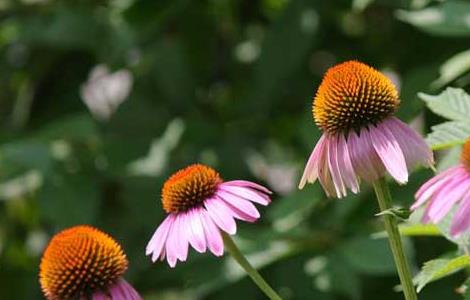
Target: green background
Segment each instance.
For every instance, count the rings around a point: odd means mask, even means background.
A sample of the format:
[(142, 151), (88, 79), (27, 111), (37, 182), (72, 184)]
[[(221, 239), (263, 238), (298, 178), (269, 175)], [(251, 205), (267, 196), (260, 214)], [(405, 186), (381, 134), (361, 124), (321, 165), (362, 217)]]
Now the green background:
[[(178, 169), (195, 162), (205, 163), (217, 169), (226, 180), (245, 179), (262, 183), (275, 191), (272, 206), (261, 208), (262, 218), (257, 224), (240, 224), (236, 242), (284, 299), (342, 300), (401, 299), (394, 289), (399, 284), (386, 239), (373, 239), (371, 235), (382, 230), (381, 220), (373, 216), (379, 210), (369, 187), (363, 183), (361, 193), (342, 200), (327, 199), (317, 183), (299, 192), (296, 187), (305, 163), (320, 134), (311, 117), (312, 98), (325, 70), (333, 64), (351, 59), (360, 60), (390, 74), (399, 81), (402, 104), (397, 116), (406, 121), (421, 125), (424, 133), (441, 120), (426, 109), (417, 92), (436, 93), (446, 86), (469, 87), (470, 53), (446, 69), (440, 68), (453, 56), (468, 49), (470, 44), (470, 1), (388, 0), (341, 1), (273, 0), (230, 1), (226, 0), (125, 0), (105, 1), (1, 0), (0, 8), (0, 299), (42, 299), (38, 279), (38, 267), (43, 248), (53, 234), (71, 225), (91, 224), (107, 232), (121, 242), (131, 264), (125, 276), (146, 299), (265, 299), (261, 293), (227, 257), (219, 258), (192, 250), (188, 261), (171, 270), (166, 263), (152, 264), (144, 252), (146, 244), (164, 216), (160, 201), (160, 189), (166, 178)], [(130, 95), (108, 122), (93, 118), (80, 96), (80, 88), (96, 64), (105, 64), (112, 70), (128, 69), (132, 73), (134, 82)], [(414, 274), (424, 262), (457, 248), (443, 238), (422, 237), (405, 240)], [(426, 286), (419, 298), (428, 300), (463, 299), (455, 290), (466, 280), (463, 272)], [(409, 206), (418, 187), (433, 172), (421, 169), (413, 174), (407, 187), (392, 186), (396, 205)], [(150, 173), (130, 167), (140, 160), (149, 165)]]

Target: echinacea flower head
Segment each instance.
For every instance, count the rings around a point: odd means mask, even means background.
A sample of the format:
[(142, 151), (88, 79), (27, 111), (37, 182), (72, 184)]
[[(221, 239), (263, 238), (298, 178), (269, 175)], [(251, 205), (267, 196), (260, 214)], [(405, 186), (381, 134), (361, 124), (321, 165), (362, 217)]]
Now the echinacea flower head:
[(414, 210), (426, 203), (426, 206), (423, 217), (424, 222), (438, 223), (454, 208), (456, 208), (452, 220), (450, 230), (451, 235), (456, 236), (462, 233), (467, 232), (470, 228), (470, 137), (465, 144), (461, 156), (460, 163), (435, 176), (421, 186), (415, 195), (416, 200), (410, 209)]
[(224, 182), (218, 173), (210, 167), (200, 164), (194, 164), (176, 172), (164, 183), (161, 196), (163, 208), (168, 215), (160, 225), (147, 245), (146, 254), (152, 256), (152, 261), (166, 258), (170, 266), (174, 267), (178, 261), (186, 261), (188, 254), (188, 249), (191, 245), (196, 251), (203, 253), (208, 250), (217, 256), (223, 255), (224, 247), (221, 231), (231, 235), (235, 234), (237, 229), (235, 219), (251, 222), (255, 222), (261, 215), (252, 203), (256, 203), (267, 206), (270, 202), (269, 190), (262, 186), (249, 181), (237, 180)]
[(122, 278), (128, 266), (128, 262), (122, 249), (116, 241), (104, 232), (89, 226), (80, 225), (63, 230), (54, 236), (49, 243), (43, 255), (40, 266), (40, 283), (45, 297), (49, 300), (69, 300), (73, 299), (88, 300), (140, 300), (141, 298), (131, 285)]
[(407, 125), (393, 116), (400, 103), (398, 93), (392, 82), (384, 75), (371, 67), (356, 61), (348, 61), (332, 67), (326, 73), (313, 100), (313, 117), (317, 125), (324, 132), (310, 156), (298, 188), (303, 188), (307, 182), (314, 183), (318, 178), (327, 195), (341, 198), (347, 195), (348, 189), (355, 193), (359, 193), (359, 185), (361, 180), (371, 183), (382, 177), (387, 173), (393, 177), (398, 183), (403, 184), (407, 183), (409, 170), (419, 165), (432, 166), (433, 162), (432, 152), (421, 137)]

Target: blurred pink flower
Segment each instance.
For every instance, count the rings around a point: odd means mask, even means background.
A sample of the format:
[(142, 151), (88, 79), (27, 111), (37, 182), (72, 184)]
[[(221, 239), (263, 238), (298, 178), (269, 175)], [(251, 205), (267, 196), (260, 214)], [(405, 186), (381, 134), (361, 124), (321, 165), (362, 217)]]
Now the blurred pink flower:
[(428, 202), (423, 216), (423, 222), (439, 223), (454, 207), (458, 207), (453, 217), (450, 230), (451, 235), (455, 236), (466, 231), (470, 228), (470, 137), (465, 144), (461, 156), (461, 162), (457, 165), (435, 176), (421, 186), (415, 195), (416, 201), (410, 208), (414, 210)]
[(237, 229), (235, 219), (251, 222), (255, 222), (261, 215), (252, 202), (267, 206), (270, 202), (269, 190), (264, 187), (249, 181), (238, 180), (223, 182), (218, 173), (211, 168), (200, 164), (196, 164), (187, 167), (173, 174), (165, 183), (162, 190), (162, 202), (164, 210), (169, 214), (157, 229), (146, 248), (146, 255), (152, 255), (152, 261), (166, 258), (170, 266), (174, 267), (178, 260), (186, 261), (188, 253), (188, 246), (192, 246), (196, 251), (203, 253), (208, 250), (217, 256), (223, 255), (224, 247), (221, 231), (234, 235)]
[(409, 170), (417, 165), (432, 166), (433, 162), (433, 154), (422, 138), (413, 130), (409, 126), (392, 116), (400, 102), (396, 89), (388, 78), (374, 69), (364, 64), (354, 61), (350, 61), (334, 66), (328, 70), (316, 94), (313, 105), (313, 115), (316, 123), (323, 130), (323, 134), (314, 149), (306, 165), (298, 188), (303, 188), (307, 182), (314, 183), (318, 178), (320, 183), (328, 196), (345, 197), (348, 189), (354, 193), (358, 193), (361, 179), (371, 183), (388, 173), (400, 184), (405, 184), (408, 179)]

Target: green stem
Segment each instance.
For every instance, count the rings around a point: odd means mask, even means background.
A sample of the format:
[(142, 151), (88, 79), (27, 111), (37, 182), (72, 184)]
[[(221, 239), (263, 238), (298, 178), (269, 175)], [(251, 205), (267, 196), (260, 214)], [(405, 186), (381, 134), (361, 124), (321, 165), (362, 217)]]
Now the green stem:
[(283, 300), (269, 285), (263, 278), (259, 273), (247, 260), (236, 245), (231, 237), (227, 234), (223, 232), (223, 238), (226, 249), (238, 263), (247, 273), (258, 287), (262, 290), (269, 299), (274, 300)]
[[(389, 242), (394, 258), (395, 263), (399, 276), (405, 297), (406, 300), (417, 300), (417, 295), (415, 291), (409, 267), (403, 249), (403, 247), (396, 220), (394, 216), (388, 215), (383, 215), (385, 226), (388, 236)], [(390, 209), (392, 200), (390, 192), (387, 184), (383, 178), (381, 178), (374, 183), (373, 185), (379, 205), (381, 212)]]

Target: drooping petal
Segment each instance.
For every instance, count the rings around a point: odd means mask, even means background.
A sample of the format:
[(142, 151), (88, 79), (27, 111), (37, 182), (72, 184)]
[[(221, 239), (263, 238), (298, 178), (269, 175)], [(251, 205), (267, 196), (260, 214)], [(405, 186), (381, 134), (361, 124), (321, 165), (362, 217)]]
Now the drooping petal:
[(324, 156), (324, 152), (326, 136), (327, 135), (323, 134), (317, 143), (308, 160), (302, 176), (301, 180), (299, 184), (299, 189), (303, 188), (307, 182), (310, 183), (314, 183), (320, 174), (320, 167), (322, 163), (322, 157)]
[(427, 217), (436, 224), (450, 211), (454, 204), (461, 200), (463, 196), (470, 188), (470, 179), (463, 177), (454, 177), (445, 185), (433, 195), (432, 201), (429, 205), (429, 209), (426, 210)]
[[(111, 296), (111, 300), (140, 300), (142, 299), (135, 289), (128, 283), (123, 279), (120, 279), (120, 280), (109, 288), (109, 292)], [(105, 298), (103, 299), (107, 299), (109, 298)]]
[(166, 243), (169, 230), (175, 218), (173, 214), (169, 215), (157, 229), (151, 239), (146, 248), (146, 255), (152, 254), (152, 261), (154, 262), (160, 257)]
[(169, 264), (171, 268), (175, 267), (179, 256), (180, 256), (179, 249), (179, 244), (177, 240), (178, 238), (178, 230), (176, 214), (175, 215), (175, 219), (170, 228), (169, 227), (168, 237), (167, 241), (165, 245), (165, 252), (168, 264)]
[(259, 218), (253, 217), (245, 213), (233, 205), (225, 201), (221, 198), (216, 195), (215, 197), (221, 200), (221, 203), (225, 205), (231, 212), (234, 218), (248, 222), (252, 223), (256, 221)]
[(408, 172), (405, 159), (402, 151), (399, 144), (393, 135), (386, 126), (385, 127), (382, 123), (377, 126), (379, 127), (371, 126), (369, 127), (369, 131), (372, 143), (376, 152), (390, 175), (399, 183), (403, 184), (408, 181)]
[(337, 136), (333, 136), (328, 139), (328, 164), (331, 175), (334, 185), (337, 197), (340, 198), (346, 196), (346, 188), (342, 179), (340, 171), (338, 152), (337, 149), (338, 145)]
[[(108, 300), (109, 298), (108, 296), (101, 291), (96, 291), (98, 292), (93, 293), (92, 298), (92, 300)], [(84, 297), (80, 298), (80, 300), (87, 300), (85, 299), (87, 298)]]
[(415, 196), (416, 201), (411, 207), (412, 210), (414, 210), (423, 204), (432, 197), (433, 194), (447, 184), (451, 180), (456, 176), (461, 176), (463, 170), (458, 166), (449, 169), (440, 174), (436, 175), (421, 186), (416, 193)]
[(209, 215), (217, 226), (224, 231), (232, 235), (235, 234), (237, 229), (235, 221), (231, 212), (226, 206), (220, 204), (222, 201), (216, 198), (207, 199), (204, 203), (205, 208), (206, 208)]
[(203, 224), (206, 239), (209, 250), (216, 256), (222, 256), (224, 251), (224, 246), (221, 234), (219, 230), (212, 220), (207, 211), (202, 210), (201, 217)]
[(221, 189), (231, 194), (236, 195), (249, 201), (255, 202), (262, 205), (267, 205), (270, 203), (270, 199), (267, 195), (249, 188), (244, 187), (228, 186), (224, 184), (226, 183), (222, 183), (221, 185), (220, 183), (219, 189)]
[(241, 211), (245, 214), (253, 218), (258, 219), (260, 216), (260, 214), (256, 208), (251, 202), (239, 197), (232, 194), (227, 193), (223, 191), (219, 191), (217, 194), (221, 199), (235, 207)]
[(183, 212), (178, 215), (178, 225), (177, 229), (178, 235), (178, 240), (177, 238), (179, 249), (179, 259), (182, 261), (186, 261), (188, 253), (188, 245), (189, 247), (188, 235), (187, 231), (188, 231), (187, 213)]
[(203, 227), (200, 215), (201, 208), (193, 208), (188, 211), (187, 220), (187, 224), (189, 233), (188, 234), (188, 238), (189, 242), (194, 249), (200, 253), (204, 253), (207, 248), (204, 230)]
[(255, 189), (267, 194), (272, 194), (272, 192), (270, 190), (263, 186), (250, 181), (240, 180), (233, 180), (231, 181), (227, 181), (223, 183), (223, 185), (228, 186), (248, 187), (254, 189)]
[(347, 143), (345, 138), (343, 134), (340, 134), (338, 138), (338, 145), (337, 152), (339, 161), (340, 169), (340, 174), (346, 187), (350, 189), (354, 193), (359, 193), (359, 185), (355, 171), (352, 165)]
[(360, 133), (362, 135), (358, 136), (354, 130), (350, 131), (347, 142), (352, 164), (354, 169), (358, 173), (359, 177), (370, 183), (378, 179), (380, 175), (384, 168), (381, 162), (377, 163), (373, 163), (374, 156), (376, 161), (380, 161), (371, 143), (369, 135), (367, 129), (363, 129)]
[(394, 135), (400, 146), (402, 150), (409, 169), (411, 169), (419, 165), (424, 165), (422, 166), (428, 167), (432, 166), (434, 163), (433, 153), (422, 137), (418, 135), (415, 131), (396, 117), (392, 117), (387, 119), (382, 123), (389, 128), (391, 133)]
[(453, 217), (450, 233), (454, 236), (458, 235), (463, 232), (468, 230), (470, 227), (470, 190), (464, 197), (456, 213)]

